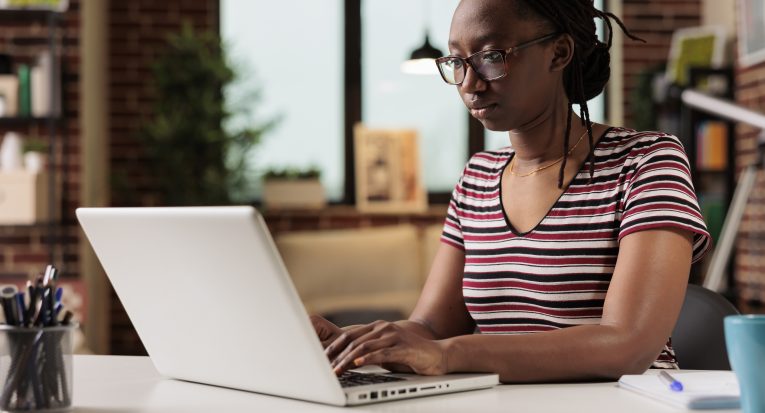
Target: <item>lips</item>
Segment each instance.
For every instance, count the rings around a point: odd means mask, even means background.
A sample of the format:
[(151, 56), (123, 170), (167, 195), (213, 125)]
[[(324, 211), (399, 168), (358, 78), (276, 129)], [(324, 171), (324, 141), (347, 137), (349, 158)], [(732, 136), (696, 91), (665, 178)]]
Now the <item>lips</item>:
[(495, 110), (497, 106), (496, 104), (480, 104), (476, 105), (470, 105), (470, 111), (471, 115), (478, 119), (484, 119), (488, 117)]

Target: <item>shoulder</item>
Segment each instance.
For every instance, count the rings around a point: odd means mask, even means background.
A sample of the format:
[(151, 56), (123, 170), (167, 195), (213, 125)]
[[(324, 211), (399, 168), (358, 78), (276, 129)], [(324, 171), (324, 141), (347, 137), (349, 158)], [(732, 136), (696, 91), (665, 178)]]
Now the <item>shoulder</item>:
[(502, 169), (507, 161), (514, 151), (510, 146), (495, 150), (478, 152), (471, 156), (466, 166), (466, 169), (482, 168), (491, 170)]
[(601, 147), (607, 149), (620, 152), (628, 152), (634, 155), (647, 154), (661, 148), (673, 148), (684, 151), (681, 141), (675, 135), (657, 131), (637, 131), (633, 129), (618, 127), (613, 127), (607, 132), (603, 138)]
[(498, 178), (508, 161), (514, 151), (511, 147), (507, 147), (496, 150), (478, 152), (471, 156), (466, 165), (463, 172), (463, 177), (477, 177), (486, 180)]

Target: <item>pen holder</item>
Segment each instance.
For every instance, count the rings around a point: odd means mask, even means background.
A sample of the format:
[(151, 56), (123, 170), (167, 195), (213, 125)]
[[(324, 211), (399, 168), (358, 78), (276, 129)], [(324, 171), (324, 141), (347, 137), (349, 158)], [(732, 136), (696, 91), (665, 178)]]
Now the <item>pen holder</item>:
[(0, 396), (0, 410), (9, 412), (66, 410), (72, 405), (72, 365), (73, 331), (77, 325), (67, 325), (44, 327), (21, 327), (0, 325), (0, 374), (2, 389)]

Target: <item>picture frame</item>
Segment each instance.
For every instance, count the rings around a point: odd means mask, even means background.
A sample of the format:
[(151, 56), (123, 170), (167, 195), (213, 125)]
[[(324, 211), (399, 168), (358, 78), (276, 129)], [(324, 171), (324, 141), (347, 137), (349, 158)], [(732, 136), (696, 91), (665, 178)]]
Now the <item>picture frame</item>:
[(746, 67), (765, 61), (765, 3), (761, 0), (738, 0), (738, 5), (739, 21), (737, 26), (738, 34), (737, 45), (738, 43), (739, 66)]
[(415, 129), (373, 129), (357, 124), (354, 128), (354, 140), (356, 205), (358, 210), (362, 212), (387, 213), (400, 213), (423, 212), (427, 209), (426, 191), (422, 182), (421, 166), (418, 146), (419, 136)]
[(705, 67), (718, 68), (724, 64), (725, 54), (726, 33), (723, 26), (703, 26), (701, 27), (692, 27), (679, 29), (674, 32), (671, 43), (666, 71), (666, 79), (672, 83), (682, 86), (688, 85), (689, 80), (689, 68), (694, 67)]

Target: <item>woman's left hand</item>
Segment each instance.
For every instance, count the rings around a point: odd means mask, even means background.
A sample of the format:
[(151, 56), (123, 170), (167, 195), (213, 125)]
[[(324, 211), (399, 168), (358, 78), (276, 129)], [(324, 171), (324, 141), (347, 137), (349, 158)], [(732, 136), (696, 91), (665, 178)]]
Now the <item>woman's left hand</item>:
[(410, 370), (422, 375), (439, 375), (448, 373), (446, 349), (442, 341), (429, 340), (409, 331), (394, 323), (383, 321), (377, 321), (370, 324), (358, 327), (345, 332), (326, 348), (325, 352), (332, 362), (332, 366), (336, 374), (340, 376), (344, 371), (366, 365), (383, 365), (392, 370)]

